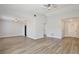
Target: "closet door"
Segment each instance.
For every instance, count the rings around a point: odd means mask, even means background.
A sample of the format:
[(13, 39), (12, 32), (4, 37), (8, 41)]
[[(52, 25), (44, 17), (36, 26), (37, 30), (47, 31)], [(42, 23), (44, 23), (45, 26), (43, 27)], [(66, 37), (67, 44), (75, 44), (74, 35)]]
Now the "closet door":
[(70, 22), (66, 22), (65, 25), (65, 36), (72, 37), (77, 37), (77, 22), (72, 21)]

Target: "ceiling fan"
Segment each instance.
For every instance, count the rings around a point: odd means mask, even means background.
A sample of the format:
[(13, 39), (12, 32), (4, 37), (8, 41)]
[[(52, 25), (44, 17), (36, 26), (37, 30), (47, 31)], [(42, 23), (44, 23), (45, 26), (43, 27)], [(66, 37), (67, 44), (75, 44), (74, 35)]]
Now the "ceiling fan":
[(58, 6), (55, 4), (44, 4), (43, 7), (47, 8), (49, 10), (53, 8), (56, 8)]

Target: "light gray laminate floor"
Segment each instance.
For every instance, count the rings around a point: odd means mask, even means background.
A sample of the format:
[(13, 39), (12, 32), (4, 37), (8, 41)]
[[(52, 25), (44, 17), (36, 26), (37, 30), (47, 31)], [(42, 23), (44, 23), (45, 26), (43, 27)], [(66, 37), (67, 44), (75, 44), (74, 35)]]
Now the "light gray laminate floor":
[(50, 38), (46, 37), (48, 38), (43, 38), (35, 40), (30, 38), (24, 37), (18, 36), (20, 37), (16, 37), (4, 38), (0, 38), (0, 53), (7, 54), (56, 54), (71, 53), (79, 53), (79, 39), (77, 38), (71, 38), (71, 37), (60, 39), (52, 38)]

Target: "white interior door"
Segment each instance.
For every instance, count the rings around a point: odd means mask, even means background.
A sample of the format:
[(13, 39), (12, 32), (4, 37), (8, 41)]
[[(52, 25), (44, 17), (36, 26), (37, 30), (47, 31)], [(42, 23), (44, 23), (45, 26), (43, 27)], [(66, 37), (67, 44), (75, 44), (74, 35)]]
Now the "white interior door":
[(77, 22), (73, 21), (70, 22), (69, 20), (69, 22), (65, 22), (65, 36), (72, 37), (77, 37)]

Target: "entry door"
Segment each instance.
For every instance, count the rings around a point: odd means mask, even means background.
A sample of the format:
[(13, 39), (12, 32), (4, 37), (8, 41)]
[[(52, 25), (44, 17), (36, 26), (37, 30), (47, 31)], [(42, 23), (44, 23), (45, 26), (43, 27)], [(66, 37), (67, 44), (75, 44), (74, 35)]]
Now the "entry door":
[(77, 22), (72, 21), (70, 22), (66, 22), (65, 25), (65, 36), (72, 37), (77, 37)]

